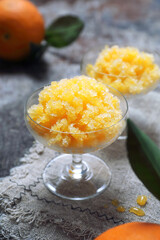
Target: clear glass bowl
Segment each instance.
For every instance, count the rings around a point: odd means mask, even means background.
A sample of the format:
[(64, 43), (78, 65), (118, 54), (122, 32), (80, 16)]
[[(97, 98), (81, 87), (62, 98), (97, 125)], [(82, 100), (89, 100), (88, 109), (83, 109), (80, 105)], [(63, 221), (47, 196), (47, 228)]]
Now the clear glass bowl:
[[(32, 94), (28, 99), (25, 106), (25, 112), (24, 110), (26, 124), (30, 132), (34, 137), (37, 140), (47, 147), (59, 152), (65, 153), (51, 160), (44, 170), (43, 175), (44, 184), (50, 191), (58, 196), (68, 199), (75, 200), (81, 200), (93, 197), (104, 191), (109, 184), (111, 179), (111, 173), (107, 165), (102, 160), (95, 156), (87, 153), (92, 152), (108, 146), (116, 140), (126, 127), (126, 119), (128, 108), (127, 102), (124, 96), (119, 92), (113, 88), (108, 86), (110, 92), (119, 98), (122, 114), (122, 118), (115, 124), (107, 128), (100, 130), (91, 132), (87, 132), (79, 134), (68, 132), (52, 131), (48, 128), (41, 125), (34, 121), (28, 114), (28, 109), (33, 105), (38, 103), (39, 92), (44, 88), (39, 89)], [(65, 145), (66, 138), (69, 144)]]
[[(127, 46), (138, 48), (132, 44), (132, 45), (120, 42), (121, 43), (111, 42), (107, 43), (107, 41), (105, 44), (101, 44), (90, 49), (84, 55), (81, 62), (81, 74), (89, 76), (86, 70), (86, 67), (90, 64), (94, 65), (100, 52), (104, 49), (105, 45), (111, 47), (116, 45), (120, 47), (129, 47)], [(138, 95), (143, 95), (155, 89), (158, 85), (160, 81), (160, 79), (157, 80), (157, 81), (139, 93), (135, 94), (125, 94), (123, 91), (122, 93), (127, 99), (131, 99)], [(139, 48), (138, 49), (141, 51), (152, 54), (154, 56), (155, 62), (159, 67), (160, 65), (160, 55), (158, 51), (154, 50), (152, 50), (148, 47), (143, 47)], [(117, 78), (117, 75), (106, 74), (102, 72), (99, 72), (95, 71), (96, 79), (98, 81), (100, 81), (104, 83), (102, 79), (107, 79), (108, 77), (112, 77), (116, 79), (118, 78), (122, 78), (122, 79), (127, 77), (129, 76), (120, 76), (120, 74)], [(94, 69), (91, 70), (94, 72)], [(109, 83), (106, 84), (109, 85)]]
[[(129, 46), (137, 48), (137, 46), (136, 45), (123, 42), (118, 42), (120, 43), (114, 42), (108, 42), (97, 45), (93, 48), (89, 49), (84, 55), (81, 62), (81, 74), (88, 76), (89, 76), (86, 69), (88, 65), (89, 64), (94, 65), (100, 53), (104, 48), (106, 45), (110, 47), (115, 46), (115, 45), (121, 47), (127, 47)], [(131, 106), (138, 97), (138, 99), (142, 96), (155, 89), (158, 85), (160, 81), (160, 79), (157, 80), (157, 81), (144, 90), (137, 94), (126, 94), (122, 92), (122, 93), (126, 98), (130, 107)], [(158, 50), (153, 50), (148, 47), (149, 46), (145, 47), (146, 46), (138, 48), (141, 51), (152, 54), (154, 57), (155, 62), (159, 67), (160, 65), (160, 54)], [(100, 72), (95, 71), (96, 79), (98, 81), (105, 83), (102, 79), (105, 79), (111, 76), (112, 77), (116, 79), (117, 78), (125, 78), (128, 76), (119, 76), (107, 74)], [(127, 136), (127, 133), (126, 128), (124, 131), (118, 139), (119, 140), (126, 140)], [(94, 69), (91, 70), (94, 72)]]

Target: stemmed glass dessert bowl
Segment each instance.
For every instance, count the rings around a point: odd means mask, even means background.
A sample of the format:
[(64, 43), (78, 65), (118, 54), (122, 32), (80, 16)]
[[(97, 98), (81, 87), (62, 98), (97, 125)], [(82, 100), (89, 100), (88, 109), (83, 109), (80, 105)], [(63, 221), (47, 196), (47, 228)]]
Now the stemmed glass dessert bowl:
[[(41, 88), (35, 91), (28, 99), (25, 106), (25, 112), (24, 110), (26, 124), (30, 132), (34, 137), (37, 140), (45, 146), (63, 154), (60, 155), (52, 159), (44, 169), (43, 176), (44, 184), (51, 192), (60, 197), (72, 200), (82, 200), (91, 198), (96, 196), (105, 190), (109, 185), (111, 178), (111, 171), (104, 161), (97, 157), (88, 153), (93, 152), (108, 146), (118, 138), (126, 127), (126, 119), (128, 108), (127, 102), (124, 96), (117, 90), (109, 86), (107, 86), (109, 92), (118, 100), (120, 108), (121, 114), (116, 122), (110, 124), (110, 126), (101, 129), (90, 131), (76, 132), (74, 127), (69, 131), (54, 130), (46, 125), (39, 124), (38, 120), (35, 121), (30, 113), (31, 106), (36, 106), (39, 102), (39, 95), (43, 90), (45, 88)], [(66, 122), (62, 120), (61, 124), (66, 124)]]
[[(152, 49), (148, 47), (144, 47), (138, 48), (135, 46), (128, 43), (118, 42), (108, 42), (110, 43), (102, 44), (98, 45), (93, 48), (89, 49), (84, 55), (81, 62), (81, 74), (94, 78), (98, 81), (102, 82), (113, 87), (121, 92), (129, 101), (135, 98), (145, 94), (155, 89), (158, 85), (160, 81), (160, 55), (157, 49), (152, 50)], [(110, 52), (107, 50), (110, 49)], [(118, 51), (122, 49), (122, 51)]]
[[(84, 55), (81, 62), (81, 74), (94, 78), (98, 81), (111, 86), (120, 91), (126, 98), (130, 107), (134, 106), (133, 104), (137, 102), (142, 100), (142, 96), (153, 90), (158, 86), (160, 78), (160, 53), (156, 50), (151, 50), (148, 46), (147, 48), (143, 47), (138, 49), (138, 48), (132, 45), (121, 42), (118, 43), (114, 42), (105, 43), (96, 46), (87, 51)], [(125, 140), (127, 137), (127, 132), (126, 129), (118, 139), (121, 140)]]

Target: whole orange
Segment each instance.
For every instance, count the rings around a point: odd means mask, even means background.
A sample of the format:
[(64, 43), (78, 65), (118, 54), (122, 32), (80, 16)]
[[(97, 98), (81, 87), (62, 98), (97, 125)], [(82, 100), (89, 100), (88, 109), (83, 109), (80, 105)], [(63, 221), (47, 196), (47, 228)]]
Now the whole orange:
[(43, 18), (36, 7), (30, 1), (24, 0), (0, 0), (0, 58), (7, 60), (20, 60), (24, 58), (29, 54), (30, 50), (30, 43), (38, 44), (43, 40), (44, 36), (44, 22)]
[(123, 224), (119, 226), (114, 227), (103, 233), (94, 240), (160, 240), (160, 224), (151, 223), (139, 222), (131, 222), (129, 223)]

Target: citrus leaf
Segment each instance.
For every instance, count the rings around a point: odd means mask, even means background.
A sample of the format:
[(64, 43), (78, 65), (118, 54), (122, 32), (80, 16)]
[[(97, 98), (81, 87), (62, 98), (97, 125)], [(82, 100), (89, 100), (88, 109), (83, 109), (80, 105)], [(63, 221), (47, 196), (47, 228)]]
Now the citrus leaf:
[(43, 44), (40, 44), (30, 43), (30, 53), (28, 57), (28, 60), (36, 60), (40, 59), (46, 50), (48, 46), (48, 45), (47, 43)]
[(127, 120), (128, 128), (128, 136), (127, 143), (128, 157), (131, 165), (135, 173), (152, 194), (160, 200), (160, 150), (152, 140), (142, 131), (129, 119)]
[(70, 44), (75, 40), (76, 40), (82, 30), (84, 26), (84, 24), (82, 21), (82, 20), (75, 16), (67, 15), (68, 16), (64, 16), (57, 19), (46, 29), (45, 39), (49, 45), (59, 48), (64, 47)]

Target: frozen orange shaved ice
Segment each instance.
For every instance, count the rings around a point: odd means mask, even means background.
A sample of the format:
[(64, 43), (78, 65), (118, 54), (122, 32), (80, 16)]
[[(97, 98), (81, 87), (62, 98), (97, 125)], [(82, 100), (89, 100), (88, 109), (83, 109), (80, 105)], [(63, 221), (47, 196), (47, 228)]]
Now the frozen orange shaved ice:
[(70, 79), (63, 79), (58, 82), (53, 82), (48, 86), (45, 87), (39, 94), (39, 103), (30, 107), (28, 111), (29, 116), (28, 120), (31, 127), (38, 135), (44, 137), (48, 147), (56, 146), (59, 150), (63, 149), (63, 152), (85, 152), (90, 149), (92, 151), (102, 147), (105, 143), (114, 141), (123, 129), (124, 125), (122, 120), (122, 116), (119, 99), (111, 93), (105, 85), (91, 78), (84, 76), (78, 76)]
[(121, 92), (126, 95), (133, 94), (137, 94), (144, 93), (148, 91), (148, 89), (153, 88), (157, 84), (160, 77), (160, 70), (159, 66), (155, 63), (154, 56), (151, 54), (145, 52), (141, 52), (137, 49), (133, 47), (120, 47), (116, 46), (110, 47), (106, 46), (100, 53), (94, 65), (88, 64), (86, 68), (87, 75), (103, 82), (115, 88)]

